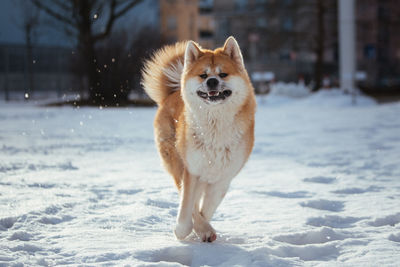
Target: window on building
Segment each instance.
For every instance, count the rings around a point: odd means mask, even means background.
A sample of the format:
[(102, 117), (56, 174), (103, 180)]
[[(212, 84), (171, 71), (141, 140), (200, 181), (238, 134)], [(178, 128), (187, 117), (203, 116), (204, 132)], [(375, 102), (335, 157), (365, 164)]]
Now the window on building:
[(177, 28), (177, 24), (176, 17), (174, 16), (169, 16), (167, 19), (167, 26), (168, 30), (175, 30)]
[(291, 31), (293, 28), (293, 22), (292, 18), (288, 17), (284, 19), (283, 22), (282, 26), (284, 30), (289, 31)]
[(215, 34), (211, 31), (207, 30), (200, 30), (199, 33), (199, 37), (203, 39), (208, 39), (213, 37), (214, 35)]
[(290, 52), (286, 50), (281, 50), (279, 54), (279, 57), (281, 61), (290, 61), (291, 57), (290, 56)]
[(254, 11), (258, 12), (260, 13), (265, 12), (265, 11), (267, 7), (267, 2), (269, 1), (265, 0), (256, 0), (254, 5), (253, 7)]
[(235, 10), (240, 11), (245, 11), (247, 9), (248, 1), (246, 0), (235, 0)]
[(376, 50), (374, 45), (372, 44), (366, 44), (364, 47), (364, 57), (367, 59), (375, 59), (376, 55)]
[(258, 17), (256, 21), (257, 27), (262, 28), (266, 28), (267, 26), (267, 19), (264, 17)]
[(207, 14), (212, 12), (213, 8), (213, 0), (200, 0), (199, 3), (199, 12), (202, 14)]
[(292, 0), (284, 0), (284, 4), (287, 5), (291, 5), (292, 4)]

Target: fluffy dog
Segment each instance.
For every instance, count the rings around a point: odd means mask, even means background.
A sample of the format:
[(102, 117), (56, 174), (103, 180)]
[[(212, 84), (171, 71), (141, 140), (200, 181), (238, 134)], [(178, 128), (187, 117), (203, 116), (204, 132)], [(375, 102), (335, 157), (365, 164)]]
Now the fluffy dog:
[(176, 226), (174, 232), (177, 238), (182, 240), (194, 230), (201, 240), (211, 242), (217, 238), (216, 233), (210, 223), (211, 218), (227, 192), (230, 183), (244, 165), (252, 150), (254, 142), (254, 118), (256, 106), (254, 91), (247, 73), (239, 46), (234, 37), (229, 37), (223, 46), (214, 50), (203, 49), (193, 41), (183, 42), (157, 50), (151, 59), (145, 62), (142, 83), (146, 92), (159, 106), (154, 123), (156, 144), (162, 160), (167, 170), (173, 177), (180, 194), (180, 203)]

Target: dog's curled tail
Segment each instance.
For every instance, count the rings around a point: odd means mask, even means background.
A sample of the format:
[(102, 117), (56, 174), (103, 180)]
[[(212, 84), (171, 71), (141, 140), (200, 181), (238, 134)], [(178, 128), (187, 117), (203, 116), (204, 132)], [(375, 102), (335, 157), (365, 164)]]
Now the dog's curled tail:
[(183, 70), (184, 55), (187, 42), (181, 42), (174, 45), (166, 46), (156, 51), (150, 59), (145, 62), (142, 71), (142, 79), (141, 83), (148, 96), (158, 104), (162, 103), (167, 96), (175, 91), (180, 90), (181, 75)]

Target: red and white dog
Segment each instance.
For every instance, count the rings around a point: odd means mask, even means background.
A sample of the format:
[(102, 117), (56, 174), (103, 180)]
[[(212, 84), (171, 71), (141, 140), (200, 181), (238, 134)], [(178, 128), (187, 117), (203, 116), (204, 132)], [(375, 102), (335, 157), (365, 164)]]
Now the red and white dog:
[(217, 234), (209, 222), (226, 193), (231, 181), (245, 164), (252, 150), (254, 142), (254, 120), (256, 104), (253, 88), (245, 68), (241, 52), (237, 42), (233, 37), (229, 37), (223, 47), (213, 50), (203, 49), (193, 41), (178, 43), (172, 46), (167, 46), (157, 51), (145, 64), (142, 83), (146, 92), (159, 106), (154, 123), (156, 144), (166, 169), (173, 177), (180, 194), (180, 203), (175, 234), (178, 239), (183, 239), (193, 231), (204, 241), (213, 242)]

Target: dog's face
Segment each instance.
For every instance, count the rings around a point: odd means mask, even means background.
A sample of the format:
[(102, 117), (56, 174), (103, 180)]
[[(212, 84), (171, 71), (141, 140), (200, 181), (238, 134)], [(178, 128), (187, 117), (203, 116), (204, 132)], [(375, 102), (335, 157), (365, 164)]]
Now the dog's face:
[(230, 37), (226, 41), (224, 46), (213, 51), (200, 49), (194, 42), (189, 42), (185, 52), (184, 65), (184, 69), (182, 77), (182, 95), (184, 100), (190, 105), (200, 105), (204, 103), (215, 106), (220, 105), (230, 105), (234, 104), (239, 105), (245, 100), (250, 90), (252, 90), (246, 71), (244, 67), (243, 61), (239, 46), (234, 38)]

